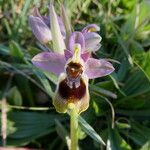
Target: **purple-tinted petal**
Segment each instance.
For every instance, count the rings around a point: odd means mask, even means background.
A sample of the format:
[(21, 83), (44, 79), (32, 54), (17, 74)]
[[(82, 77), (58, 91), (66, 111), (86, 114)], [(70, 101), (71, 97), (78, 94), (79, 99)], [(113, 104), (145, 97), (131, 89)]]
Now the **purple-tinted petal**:
[(95, 24), (91, 24), (87, 25), (87, 26), (83, 28), (82, 33), (92, 32), (96, 32), (100, 30), (100, 27)]
[(90, 57), (90, 53), (89, 52), (85, 52), (81, 54), (81, 57), (84, 61), (85, 63)]
[[(41, 19), (48, 27), (49, 29), (50, 27), (50, 23), (51, 19), (50, 21), (50, 16), (45, 16), (41, 15), (37, 7), (34, 7), (32, 11), (32, 15), (35, 17), (37, 17)], [(61, 33), (64, 39), (65, 37), (66, 39), (66, 32), (64, 24), (61, 17), (59, 16), (57, 16), (59, 26), (60, 26)]]
[(81, 48), (81, 50), (84, 50), (85, 48), (85, 42), (83, 34), (80, 32), (74, 31), (76, 32), (73, 32), (69, 40), (68, 47), (69, 50), (73, 51), (75, 44), (80, 44)]
[(105, 76), (111, 74), (114, 70), (114, 68), (111, 63), (110, 63), (104, 59), (100, 59), (100, 60), (92, 58), (89, 58), (85, 65), (85, 74), (87, 74), (88, 78), (91, 79), (100, 77)]
[(43, 52), (41, 53), (40, 53), (33, 57), (32, 62), (36, 67), (40, 67), (39, 68), (44, 70), (47, 71), (51, 72), (57, 75), (58, 75), (65, 70), (64, 69), (64, 68), (66, 61), (64, 57), (65, 56), (57, 53), (49, 52)]
[(65, 49), (64, 54), (67, 61), (70, 57), (71, 59), (73, 55), (72, 51), (68, 50), (66, 50)]
[[(66, 33), (65, 29), (64, 24), (60, 16), (57, 16), (58, 22), (60, 29), (61, 33), (64, 39), (66, 37)], [(45, 24), (50, 28), (50, 21), (51, 21), (49, 16), (41, 16)]]
[(37, 39), (42, 43), (44, 43), (44, 44), (52, 40), (51, 32), (47, 25), (46, 25), (40, 17), (36, 17), (32, 15), (30, 15), (29, 18), (29, 24), (32, 30), (32, 31)]
[(102, 39), (100, 35), (94, 32), (87, 32), (89, 33), (85, 33), (83, 34), (85, 39), (85, 50), (90, 51), (88, 52), (93, 52), (97, 51), (100, 47), (101, 46), (100, 43), (101, 39)]
[(41, 16), (45, 24), (50, 28), (50, 17), (48, 16)]

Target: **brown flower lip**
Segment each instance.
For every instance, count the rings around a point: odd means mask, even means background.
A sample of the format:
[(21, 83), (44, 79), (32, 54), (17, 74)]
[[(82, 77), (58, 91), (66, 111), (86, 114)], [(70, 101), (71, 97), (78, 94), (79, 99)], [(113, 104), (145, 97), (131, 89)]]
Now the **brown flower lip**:
[(69, 78), (74, 79), (76, 79), (80, 77), (83, 71), (83, 68), (81, 64), (79, 63), (70, 62), (67, 66), (66, 71), (67, 74)]
[[(59, 83), (59, 90), (58, 90), (60, 95), (63, 99), (67, 99), (68, 102), (74, 102), (79, 100), (83, 98), (86, 92), (86, 88), (85, 84), (82, 79), (81, 77), (83, 70), (83, 68), (81, 64), (80, 63), (76, 63), (71, 61), (67, 66), (66, 69), (67, 76), (64, 80)], [(76, 85), (78, 81), (79, 85), (77, 87)], [(70, 87), (69, 82), (71, 82), (72, 83)]]
[(69, 102), (73, 102), (81, 100), (84, 96), (86, 92), (86, 86), (82, 79), (80, 79), (80, 85), (77, 87), (75, 87), (75, 83), (73, 83), (73, 87), (71, 88), (67, 83), (67, 78), (65, 79), (59, 83), (59, 87), (58, 91), (61, 97)]

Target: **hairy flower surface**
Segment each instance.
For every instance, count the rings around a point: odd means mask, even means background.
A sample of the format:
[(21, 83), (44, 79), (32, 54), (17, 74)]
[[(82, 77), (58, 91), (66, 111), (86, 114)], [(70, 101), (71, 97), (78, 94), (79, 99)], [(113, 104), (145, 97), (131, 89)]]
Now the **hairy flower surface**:
[[(100, 35), (96, 32), (100, 30), (98, 26), (94, 24), (90, 24), (84, 28), (81, 32), (77, 31), (73, 32), (70, 36), (68, 41), (65, 46), (67, 48), (62, 48), (62, 51), (58, 51), (54, 50), (54, 52), (50, 51), (48, 52), (44, 52), (40, 53), (33, 57), (32, 61), (34, 65), (46, 71), (52, 72), (58, 76), (58, 81), (56, 89), (54, 98), (53, 99), (53, 103), (57, 111), (64, 113), (66, 112), (70, 103), (74, 103), (77, 109), (78, 113), (80, 113), (84, 111), (88, 108), (89, 104), (89, 98), (90, 100), (88, 85), (88, 80), (108, 75), (114, 71), (114, 69), (111, 63), (104, 59), (96, 59), (91, 57), (91, 53), (97, 51), (100, 47), (100, 43), (101, 39)], [(52, 13), (49, 15), (53, 18), (51, 23), (54, 27), (53, 21), (55, 23), (57, 19), (51, 14), (56, 15), (53, 7), (50, 7)], [(53, 40), (53, 44), (57, 45), (61, 46), (58, 40)], [(68, 29), (63, 29), (64, 33), (61, 35), (66, 35), (65, 30)], [(54, 32), (52, 30), (52, 38)], [(66, 37), (64, 36), (65, 38), (61, 38), (63, 41)]]

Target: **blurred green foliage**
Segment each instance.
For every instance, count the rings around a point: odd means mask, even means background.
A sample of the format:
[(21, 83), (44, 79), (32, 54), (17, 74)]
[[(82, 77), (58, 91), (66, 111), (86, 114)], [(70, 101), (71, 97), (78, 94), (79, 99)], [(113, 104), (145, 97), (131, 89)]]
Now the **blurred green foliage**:
[[(104, 150), (105, 146), (101, 145), (102, 138), (107, 145), (107, 150), (150, 150), (150, 50), (150, 2), (147, 0), (114, 0), (83, 0), (85, 1), (76, 0), (64, 1), (67, 11), (72, 22), (72, 26), (77, 30), (79, 30), (89, 23), (96, 23), (101, 27), (100, 34), (102, 37), (102, 48), (93, 56), (99, 58), (106, 58), (111, 61), (116, 69), (114, 73), (109, 76), (90, 81), (90, 94), (91, 96), (90, 107), (82, 116), (79, 120), (80, 124), (79, 135), (80, 141), (79, 146), (83, 149), (90, 150), (99, 149)], [(53, 75), (44, 73), (33, 66), (31, 62), (32, 57), (44, 49), (44, 47), (38, 43), (32, 34), (28, 24), (28, 16), (34, 5), (40, 6), (41, 13), (46, 13), (47, 9), (48, 1), (40, 0), (10, 0), (8, 1), (0, 0), (0, 100), (0, 104), (2, 107), (3, 99), (7, 99), (7, 105), (8, 109), (7, 116), (7, 146), (23, 146), (53, 150), (54, 149), (62, 150), (67, 148), (69, 128), (69, 116), (56, 113), (54, 107), (52, 106), (51, 99), (55, 86), (56, 79)], [(59, 12), (59, 2), (55, 3), (57, 12)], [(112, 116), (113, 107), (115, 112), (115, 120)], [(115, 127), (114, 129), (111, 128), (112, 120)], [(2, 146), (2, 139), (0, 143)]]

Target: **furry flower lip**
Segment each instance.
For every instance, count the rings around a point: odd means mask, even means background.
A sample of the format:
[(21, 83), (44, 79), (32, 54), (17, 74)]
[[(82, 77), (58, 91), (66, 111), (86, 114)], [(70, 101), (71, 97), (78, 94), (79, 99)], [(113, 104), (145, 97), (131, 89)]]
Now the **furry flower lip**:
[[(67, 100), (71, 101), (69, 102), (73, 101), (73, 103), (77, 100), (81, 100), (84, 96), (86, 92), (86, 86), (82, 79), (79, 80), (80, 84), (77, 88), (75, 85), (75, 82), (72, 87), (69, 86), (67, 82), (67, 79), (65, 79), (59, 83), (59, 87), (58, 91), (59, 93), (62, 98), (62, 99)], [(65, 93), (64, 91), (65, 89)]]
[(75, 86), (77, 89), (80, 81), (80, 78), (83, 72), (83, 68), (81, 64), (79, 63), (70, 62), (67, 66), (66, 71), (67, 77), (68, 81), (67, 79), (68, 82), (67, 82), (70, 87), (72, 88), (73, 85), (70, 84), (70, 82), (74, 82), (75, 84)]
[[(91, 53), (97, 51), (100, 47), (100, 43), (101, 39), (100, 35), (96, 32), (100, 30), (100, 29), (97, 25), (93, 24), (88, 25), (81, 31), (70, 32), (70, 35), (66, 34), (65, 33), (69, 29), (66, 29), (68, 21), (64, 21), (60, 26), (58, 22), (58, 16), (57, 16), (53, 6), (50, 6), (50, 17), (52, 30), (51, 28), (53, 50), (54, 51), (42, 52), (33, 57), (32, 62), (35, 66), (45, 71), (53, 73), (58, 76), (58, 80), (55, 92), (53, 99), (53, 104), (58, 112), (65, 113), (68, 109), (68, 105), (73, 102), (75, 106), (78, 113), (85, 111), (89, 106), (89, 102), (90, 98), (88, 86), (89, 82), (89, 79), (97, 78), (111, 74), (114, 70), (112, 64), (105, 59), (96, 59), (91, 57)], [(64, 29), (64, 34), (62, 34), (60, 29), (65, 23)], [(32, 31), (37, 28), (35, 23), (34, 25), (31, 24)], [(41, 33), (36, 34), (33, 32), (38, 37)], [(41, 30), (37, 24), (39, 32)], [(54, 28), (56, 23), (58, 25)], [(66, 14), (65, 12), (61, 14)], [(62, 17), (66, 18), (67, 16)], [(61, 11), (65, 11), (64, 9)]]
[(79, 63), (70, 62), (67, 66), (66, 70), (67, 74), (70, 79), (75, 79), (76, 80), (82, 73), (83, 72), (82, 65)]

